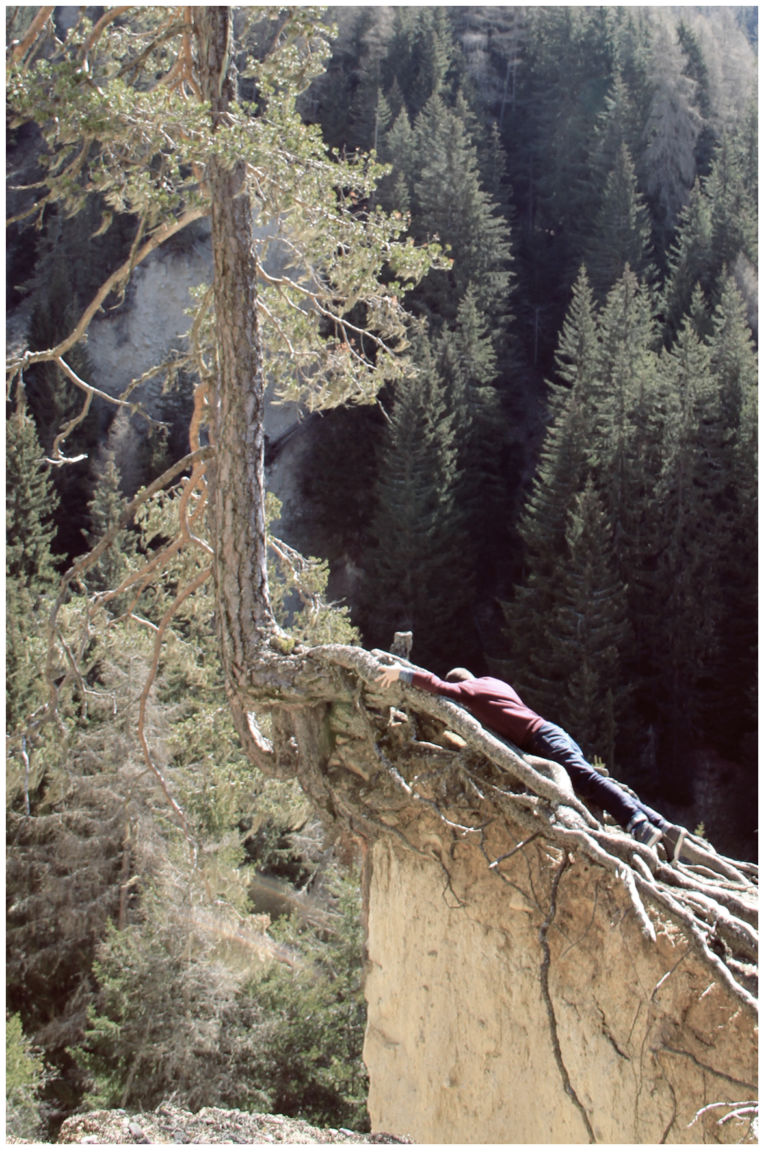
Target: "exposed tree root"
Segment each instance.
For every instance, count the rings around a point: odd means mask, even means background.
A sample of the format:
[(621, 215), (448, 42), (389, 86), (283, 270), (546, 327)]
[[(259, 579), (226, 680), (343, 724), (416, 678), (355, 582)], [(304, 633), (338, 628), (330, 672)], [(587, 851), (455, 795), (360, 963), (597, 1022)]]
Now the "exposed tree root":
[[(347, 691), (331, 705), (332, 714), (341, 705), (344, 717), (343, 731), (332, 722), (328, 756), (314, 756), (309, 776), (324, 776), (335, 813), (361, 829), (398, 836), (391, 823), (394, 812), (424, 807), (444, 824), (448, 845), (456, 838), (474, 840), (493, 871), (504, 881), (504, 863), (538, 838), (567, 855), (583, 854), (622, 883), (644, 936), (655, 940), (654, 916), (674, 924), (715, 977), (753, 1017), (757, 1010), (757, 867), (722, 857), (705, 840), (687, 833), (680, 861), (669, 863), (614, 825), (606, 825), (576, 797), (556, 766), (528, 757), (490, 733), (459, 706), (401, 683), (385, 694), (375, 682), (382, 662), (408, 663), (389, 654), (330, 644), (304, 654), (311, 665), (323, 664), (354, 674), (341, 679)], [(498, 835), (511, 837), (507, 851), (496, 851)], [(491, 824), (496, 834), (492, 852), (487, 835)], [(307, 755), (297, 772), (307, 774)], [(331, 677), (320, 678), (327, 690)]]

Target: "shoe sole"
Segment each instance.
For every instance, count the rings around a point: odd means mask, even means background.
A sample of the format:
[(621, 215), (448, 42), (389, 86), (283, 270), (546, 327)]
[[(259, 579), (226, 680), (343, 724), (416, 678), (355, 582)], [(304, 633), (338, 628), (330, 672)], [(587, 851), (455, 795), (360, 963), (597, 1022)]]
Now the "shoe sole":
[(674, 825), (670, 825), (661, 835), (664, 848), (670, 863), (677, 863), (685, 842), (686, 832), (684, 828)]

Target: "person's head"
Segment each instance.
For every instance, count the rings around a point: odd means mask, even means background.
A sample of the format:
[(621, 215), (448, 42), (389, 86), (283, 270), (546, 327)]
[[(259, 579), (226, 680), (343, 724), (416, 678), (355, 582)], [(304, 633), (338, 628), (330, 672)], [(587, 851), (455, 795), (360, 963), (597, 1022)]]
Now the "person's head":
[(475, 679), (475, 677), (467, 668), (458, 667), (449, 671), (446, 675), (446, 680), (450, 682), (457, 682)]

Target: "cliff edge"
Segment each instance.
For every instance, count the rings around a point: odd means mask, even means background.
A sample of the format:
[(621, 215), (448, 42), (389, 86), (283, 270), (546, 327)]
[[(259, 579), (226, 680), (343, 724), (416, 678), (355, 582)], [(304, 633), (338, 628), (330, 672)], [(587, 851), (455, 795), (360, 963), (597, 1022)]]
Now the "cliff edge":
[(403, 686), (398, 701), (377, 723), (377, 749), (392, 784), (385, 803), (378, 776), (375, 834), (369, 835), (366, 867), (368, 1020), (364, 1054), (370, 1077), (369, 1110), (373, 1129), (407, 1133), (418, 1143), (749, 1143), (757, 1140), (757, 867), (721, 857), (710, 843), (689, 833), (677, 860), (648, 849), (578, 802), (556, 766), (522, 756), (453, 704)]

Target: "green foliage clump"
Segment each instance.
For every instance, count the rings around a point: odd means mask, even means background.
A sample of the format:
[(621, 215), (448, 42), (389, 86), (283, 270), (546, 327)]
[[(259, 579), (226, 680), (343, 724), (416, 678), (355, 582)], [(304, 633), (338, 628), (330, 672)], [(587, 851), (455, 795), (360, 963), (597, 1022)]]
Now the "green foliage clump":
[[(341, 915), (320, 827), (308, 827), (309, 804), (294, 782), (264, 780), (242, 751), (225, 698), (214, 630), (210, 581), (182, 600), (157, 654), (155, 630), (146, 627), (204, 571), (205, 550), (183, 550), (170, 556), (161, 586), (142, 586), (141, 568), (176, 532), (184, 489), (182, 485), (145, 500), (125, 547), (109, 549), (60, 611), (60, 633), (82, 674), (68, 677), (64, 649), (53, 650), (60, 674), (57, 733), (46, 727), (24, 744), (26, 717), (45, 695), (40, 669), (15, 706), (15, 741), (30, 754), (12, 759), (8, 868), (9, 1001), (59, 1074), (51, 1090), (62, 1106), (146, 1107), (174, 1095), (190, 1106), (289, 1107), (297, 1114), (333, 1119), (334, 1108), (359, 1123), (365, 1092), (360, 1080), (361, 1008), (355, 1029), (329, 1040), (328, 1061), (321, 1060), (317, 1042), (301, 1083), (297, 1050), (283, 1030), (285, 1016), (302, 996), (333, 1033), (335, 1015), (349, 1010), (348, 988), (338, 983), (343, 966), (359, 992), (361, 965), (359, 929)], [(325, 602), (326, 568), (276, 541), (271, 581), (280, 621), (307, 644), (354, 637), (346, 613)], [(254, 870), (315, 887), (319, 928), (269, 930), (268, 919), (251, 907), (250, 885)], [(93, 514), (94, 527), (109, 531), (124, 507), (115, 468), (108, 468)], [(271, 969), (288, 961), (296, 978), (289, 989)], [(45, 663), (44, 638), (27, 650)], [(239, 1079), (231, 1072), (241, 1058), (249, 1071)], [(135, 731), (140, 712), (147, 756)], [(109, 591), (121, 579), (127, 591), (116, 598)], [(326, 941), (333, 958), (322, 962)]]
[(416, 380), (400, 383), (394, 392), (388, 423), (380, 448), (370, 546), (367, 553), (366, 620), (368, 635), (386, 647), (394, 630), (413, 630), (420, 662), (446, 658), (458, 630), (466, 635), (472, 595), (472, 582), (467, 515), (459, 502), (460, 473), (455, 420), (445, 382), (440, 379), (426, 334), (421, 332), (417, 343), (419, 374)]
[(207, 1105), (298, 1115), (316, 1124), (365, 1128), (366, 1081), (361, 1056), (365, 1013), (361, 987), (361, 933), (359, 888), (337, 875), (330, 880), (335, 908), (322, 915), (322, 929), (293, 920), (274, 925), (267, 936), (263, 925), (189, 900), (169, 913), (167, 897), (146, 899), (142, 923), (120, 931), (112, 927), (101, 947), (95, 967), (99, 988), (84, 1039), (74, 1054), (91, 1082), (85, 1102), (90, 1107), (151, 1108), (172, 1096), (179, 1105), (194, 1110)]
[(52, 546), (55, 530), (52, 519), (57, 504), (48, 466), (44, 463), (44, 455), (33, 420), (22, 397), (18, 401), (6, 425), (6, 575), (32, 592), (50, 584), (54, 576)]
[(366, 1108), (367, 1080), (361, 1056), (366, 1015), (362, 987), (362, 924), (359, 887), (350, 880), (339, 877), (333, 881), (337, 904), (329, 927), (321, 931), (293, 920), (272, 931), (283, 946), (297, 952), (300, 958), (294, 965), (273, 961), (260, 978), (250, 984), (246, 993), (256, 1008), (261, 1042), (251, 1051), (252, 1069), (248, 1080), (269, 1087), (273, 1110), (284, 1114), (300, 1115), (321, 1126), (345, 1126), (361, 1132), (368, 1129)]
[(16, 1143), (34, 1142), (43, 1138), (45, 1122), (45, 1108), (40, 1097), (49, 1075), (41, 1054), (29, 1041), (25, 1035), (20, 1017), (15, 1014), (6, 1016), (6, 1053), (5, 1074), (6, 1096), (6, 1140)]

